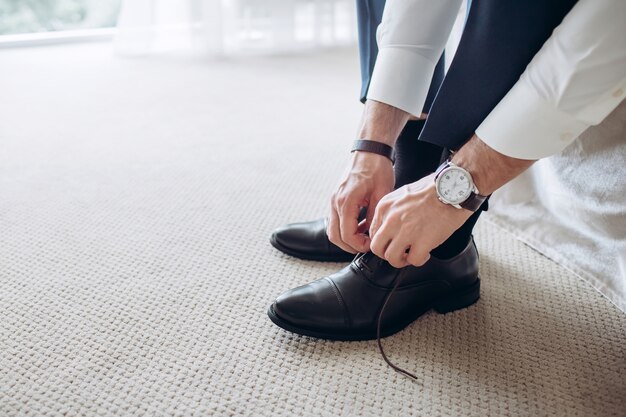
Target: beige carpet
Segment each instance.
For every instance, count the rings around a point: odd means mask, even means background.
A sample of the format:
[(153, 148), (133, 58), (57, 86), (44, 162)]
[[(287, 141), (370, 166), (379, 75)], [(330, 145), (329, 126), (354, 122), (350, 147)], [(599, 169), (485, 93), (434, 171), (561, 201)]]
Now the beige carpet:
[(298, 57), (250, 58), (210, 63), (187, 59), (115, 60), (105, 44), (0, 51), (0, 415), (16, 415), (381, 416), (624, 416), (626, 408), (626, 317), (584, 282), (485, 221), (475, 231), (481, 255), (483, 293), (481, 301), (470, 309), (446, 315), (427, 314), (399, 335), (384, 340), (389, 354), (397, 363), (421, 376), (417, 384), (389, 370), (380, 358), (374, 342), (336, 343), (295, 336), (275, 327), (266, 316), (266, 307), (281, 291), (336, 270), (340, 265), (300, 261), (278, 254), (266, 241), (272, 229), (285, 222), (318, 217), (325, 212), (326, 198), (341, 170), (360, 110), (355, 100), (358, 83), (354, 50)]

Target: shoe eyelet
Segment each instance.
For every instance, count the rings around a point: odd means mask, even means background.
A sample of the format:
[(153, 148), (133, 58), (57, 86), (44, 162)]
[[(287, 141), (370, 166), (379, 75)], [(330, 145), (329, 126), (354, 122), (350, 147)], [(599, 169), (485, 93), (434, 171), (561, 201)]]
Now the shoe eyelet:
[(355, 258), (355, 263), (359, 269), (363, 272), (367, 272), (366, 271), (370, 274), (374, 273), (373, 272), (373, 271), (366, 262), (363, 261), (363, 257), (364, 258), (366, 254), (364, 253), (359, 255), (358, 255), (356, 259)]

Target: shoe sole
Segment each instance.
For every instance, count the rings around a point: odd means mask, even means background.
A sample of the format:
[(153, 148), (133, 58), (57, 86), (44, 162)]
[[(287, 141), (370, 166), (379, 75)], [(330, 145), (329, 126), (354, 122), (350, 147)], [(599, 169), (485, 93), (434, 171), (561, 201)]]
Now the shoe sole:
[(270, 242), (273, 247), (282, 252), (290, 256), (305, 260), (309, 260), (323, 262), (349, 262), (353, 260), (356, 255), (348, 253), (331, 257), (328, 255), (319, 255), (301, 252), (294, 250), (283, 245), (277, 241), (273, 234), (270, 238)]
[[(429, 307), (409, 320), (397, 326), (381, 329), (381, 338), (387, 337), (399, 332), (405, 328), (424, 314), (432, 309), (441, 314), (444, 314), (466, 308), (476, 303), (480, 297), (480, 279), (478, 278), (473, 284), (465, 288), (446, 295)], [(373, 340), (377, 338), (376, 331), (362, 334), (354, 334), (323, 332), (296, 326), (278, 316), (275, 312), (271, 304), (267, 313), (272, 322), (283, 329), (294, 333), (315, 338), (340, 341), (360, 341)]]

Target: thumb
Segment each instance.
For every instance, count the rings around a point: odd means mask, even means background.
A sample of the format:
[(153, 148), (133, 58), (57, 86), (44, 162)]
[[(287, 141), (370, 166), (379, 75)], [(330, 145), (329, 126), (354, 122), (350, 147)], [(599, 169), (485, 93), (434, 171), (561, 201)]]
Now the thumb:
[(365, 222), (365, 227), (368, 231), (370, 227), (371, 227), (373, 218), (374, 218), (376, 208), (378, 204), (383, 197), (383, 195), (373, 195), (367, 208), (367, 210)]
[(372, 223), (373, 218), (375, 214), (375, 210), (378, 203), (382, 197), (370, 198), (370, 202), (367, 207), (366, 217), (359, 222), (358, 229), (358, 233), (364, 235), (363, 248), (364, 252), (370, 251), (371, 237), (368, 232)]

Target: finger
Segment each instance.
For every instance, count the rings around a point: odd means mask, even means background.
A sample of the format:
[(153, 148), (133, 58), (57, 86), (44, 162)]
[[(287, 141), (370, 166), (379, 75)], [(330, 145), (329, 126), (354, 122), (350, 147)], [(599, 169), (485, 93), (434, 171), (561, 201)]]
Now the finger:
[[(380, 223), (379, 216), (375, 214), (369, 227), (369, 236), (372, 241), (375, 236), (376, 236), (378, 231), (380, 227)], [(371, 243), (370, 241), (370, 245), (371, 247)]]
[(411, 245), (408, 255), (407, 253), (406, 258), (407, 263), (414, 266), (419, 267), (425, 264), (430, 258), (430, 254), (426, 251), (418, 244)]
[(339, 216), (339, 223), (341, 238), (344, 244), (348, 245), (356, 251), (363, 251), (369, 249), (365, 244), (366, 237), (362, 234), (358, 234), (358, 217), (360, 209), (359, 204), (348, 202), (340, 207)]
[(371, 225), (375, 214), (376, 209), (380, 201), (384, 196), (385, 195), (373, 195), (369, 203), (367, 208), (366, 219), (366, 223), (367, 225)]
[(359, 233), (367, 235), (369, 234), (368, 232), (369, 228), (366, 219), (362, 219), (359, 223), (358, 226), (357, 233)]
[[(369, 230), (369, 235), (372, 240), (382, 227), (389, 226), (388, 221), (388, 216), (390, 209), (390, 205), (389, 200), (385, 199), (385, 196), (383, 196), (376, 205)], [(390, 236), (392, 236), (396, 233), (391, 233)], [(393, 229), (388, 231), (393, 232)]]
[(364, 246), (361, 252), (366, 252), (370, 251), (371, 238), (370, 238), (367, 224), (366, 223), (366, 219), (364, 219), (359, 222), (357, 232), (358, 234), (363, 236), (364, 238)]
[(358, 224), (358, 228), (357, 233), (365, 235), (364, 246), (366, 247), (361, 251), (365, 252), (370, 250), (371, 240), (372, 235), (370, 226), (371, 226), (373, 218), (375, 214), (376, 208), (378, 204), (384, 195), (372, 197), (368, 205), (366, 213), (366, 217)]
[(395, 268), (401, 268), (407, 266), (408, 264), (406, 257), (407, 257), (407, 248), (410, 246), (405, 240), (398, 236), (392, 239), (385, 252), (384, 258)]
[(370, 249), (374, 254), (383, 259), (387, 248), (391, 241), (391, 239), (387, 233), (385, 227), (379, 229), (375, 236), (371, 238)]
[(339, 217), (335, 208), (335, 204), (331, 204), (331, 211), (327, 228), (327, 236), (331, 242), (345, 251), (351, 253), (356, 253), (353, 248), (352, 248), (347, 245), (341, 240), (341, 236), (339, 222)]
[[(381, 226), (384, 213), (383, 207), (379, 204), (378, 204), (373, 214), (369, 229), (369, 233), (370, 239), (373, 239), (376, 235)], [(371, 242), (370, 245), (371, 247)]]

